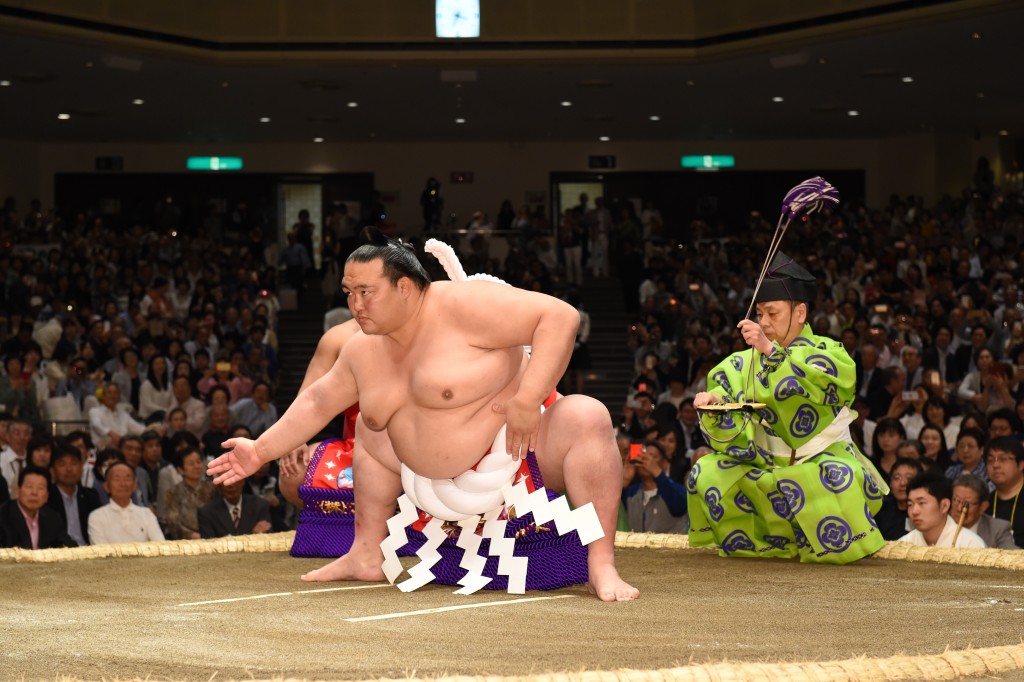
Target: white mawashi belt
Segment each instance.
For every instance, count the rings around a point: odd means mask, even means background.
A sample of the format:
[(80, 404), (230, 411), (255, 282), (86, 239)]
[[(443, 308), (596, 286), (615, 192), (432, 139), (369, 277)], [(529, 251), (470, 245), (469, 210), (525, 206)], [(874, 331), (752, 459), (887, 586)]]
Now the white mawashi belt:
[[(514, 556), (515, 538), (505, 538), (506, 521), (497, 519), (506, 506), (514, 506), (519, 517), (532, 512), (537, 526), (553, 521), (560, 536), (576, 530), (583, 546), (603, 537), (604, 533), (592, 502), (571, 510), (564, 495), (549, 502), (545, 488), (541, 487), (531, 493), (523, 480), (516, 482), (514, 478), (522, 463), (512, 458), (505, 449), (506, 429), (504, 424), (496, 436), (490, 451), (472, 470), (451, 479), (433, 479), (417, 474), (403, 463), (401, 473), (404, 494), (398, 500), (399, 512), (387, 522), (390, 535), (380, 544), (385, 558), (382, 569), (392, 585), (403, 570), (396, 551), (408, 543), (406, 527), (419, 519), (417, 507), (433, 516), (422, 531), (427, 539), (416, 553), (421, 561), (409, 569), (409, 578), (397, 585), (401, 591), (411, 591), (431, 582), (435, 577), (430, 569), (442, 558), (437, 550), (448, 537), (442, 526), (446, 522), (458, 522), (460, 532), (456, 545), (464, 551), (460, 566), (468, 572), (458, 583), (462, 586), (456, 594), (471, 594), (483, 587), (493, 579), (482, 575), (487, 559), (477, 553), (483, 538), (490, 539), (489, 555), (499, 557), (497, 573), (508, 576), (508, 593), (524, 594), (528, 558)], [(481, 519), (484, 523), (481, 536), (476, 533)]]
[[(796, 449), (791, 448), (784, 440), (767, 432), (764, 428), (756, 429), (754, 441), (757, 446), (777, 460), (785, 460), (787, 465), (791, 459), (794, 464), (800, 464), (820, 454), (833, 444), (842, 442), (847, 443), (852, 442), (849, 426), (855, 419), (855, 415), (849, 408), (844, 406), (830, 425)], [(889, 487), (877, 470), (874, 464), (854, 446), (850, 451), (864, 468), (884, 495), (889, 493)]]

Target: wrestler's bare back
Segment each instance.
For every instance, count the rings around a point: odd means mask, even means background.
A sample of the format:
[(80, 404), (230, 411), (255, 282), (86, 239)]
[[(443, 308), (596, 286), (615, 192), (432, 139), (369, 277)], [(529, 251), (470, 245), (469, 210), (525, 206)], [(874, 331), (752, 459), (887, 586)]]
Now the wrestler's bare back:
[(480, 347), (474, 333), (460, 323), (467, 317), (453, 314), (447, 300), (448, 282), (432, 283), (425, 295), (414, 343), (402, 347), (386, 336), (359, 333), (343, 347), (338, 363), (352, 371), (358, 390), (361, 420), (366, 429), (364, 444), (368, 450), (392, 448), (398, 459), (420, 474), (432, 478), (455, 477), (476, 464), (491, 445), (505, 418), (492, 407), (501, 404), (516, 393), (527, 362), (522, 346), (493, 349)]

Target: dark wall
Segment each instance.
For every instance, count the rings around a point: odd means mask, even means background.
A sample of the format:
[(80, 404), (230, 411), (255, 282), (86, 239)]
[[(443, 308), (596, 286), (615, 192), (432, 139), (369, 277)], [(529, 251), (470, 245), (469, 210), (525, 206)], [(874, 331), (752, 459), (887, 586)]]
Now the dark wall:
[(59, 211), (66, 215), (97, 209), (108, 225), (122, 230), (138, 224), (157, 229), (175, 228), (189, 235), (195, 235), (202, 229), (212, 200), (224, 201), (228, 215), (242, 201), (248, 205), (253, 226), (263, 224), (268, 237), (276, 237), (277, 214), (277, 188), (280, 183), (310, 182), (322, 184), (324, 216), (332, 202), (338, 200), (368, 202), (373, 192), (374, 177), (372, 173), (354, 173), (318, 175), (266, 173), (157, 173), (152, 174), (88, 173), (84, 174), (55, 174), (55, 200)]
[(778, 218), (783, 197), (792, 187), (809, 178), (820, 175), (838, 189), (843, 202), (863, 202), (865, 194), (865, 172), (861, 170), (820, 170), (748, 171), (724, 170), (716, 172), (679, 171), (651, 172), (552, 173), (552, 183), (589, 181), (604, 183), (606, 198), (617, 199), (639, 198), (653, 200), (660, 211), (671, 234), (684, 241), (688, 236), (688, 226), (696, 219), (702, 220), (724, 235), (738, 231), (747, 224), (751, 211), (758, 211), (772, 224)]

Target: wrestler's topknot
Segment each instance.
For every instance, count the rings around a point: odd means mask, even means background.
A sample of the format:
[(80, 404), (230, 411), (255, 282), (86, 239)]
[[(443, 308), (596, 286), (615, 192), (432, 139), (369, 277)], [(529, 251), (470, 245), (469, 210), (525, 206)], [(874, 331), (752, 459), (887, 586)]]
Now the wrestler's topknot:
[(349, 255), (345, 262), (368, 263), (378, 259), (382, 261), (383, 273), (394, 286), (403, 277), (408, 277), (421, 291), (426, 289), (432, 280), (419, 260), (412, 244), (398, 240), (389, 239), (374, 227), (368, 227), (363, 230), (361, 236), (364, 243)]

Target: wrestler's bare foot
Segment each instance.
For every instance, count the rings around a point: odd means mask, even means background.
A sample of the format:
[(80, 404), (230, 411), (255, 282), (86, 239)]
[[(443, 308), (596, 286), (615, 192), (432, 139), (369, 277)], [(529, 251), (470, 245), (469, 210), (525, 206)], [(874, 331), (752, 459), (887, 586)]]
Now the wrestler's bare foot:
[(639, 598), (639, 590), (628, 584), (621, 578), (612, 564), (601, 564), (597, 566), (590, 565), (589, 570), (589, 580), (587, 584), (588, 591), (603, 601), (609, 602), (614, 601), (631, 601)]
[(366, 581), (382, 581), (386, 579), (382, 567), (382, 557), (378, 556), (360, 557), (351, 552), (340, 557), (334, 561), (318, 569), (309, 572), (301, 576), (301, 580), (307, 582), (317, 582), (351, 580)]

